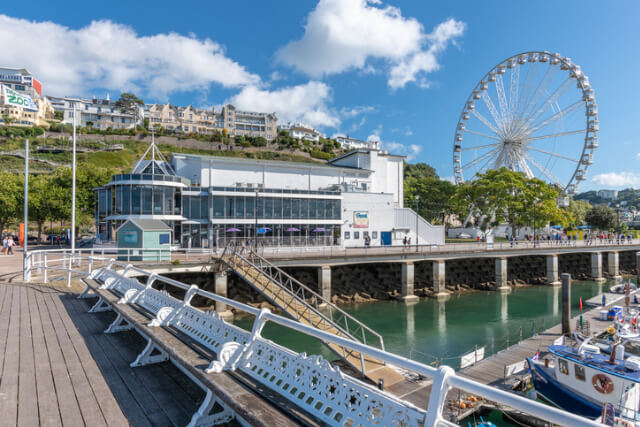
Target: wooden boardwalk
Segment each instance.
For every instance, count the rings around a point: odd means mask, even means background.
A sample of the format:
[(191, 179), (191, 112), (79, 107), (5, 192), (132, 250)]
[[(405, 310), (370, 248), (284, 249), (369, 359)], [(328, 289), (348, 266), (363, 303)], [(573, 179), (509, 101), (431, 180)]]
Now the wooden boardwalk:
[(34, 426), (38, 425), (139, 426), (159, 426), (186, 425), (204, 397), (204, 392), (169, 362), (130, 369), (129, 365), (146, 344), (135, 332), (102, 333), (116, 316), (111, 312), (90, 314), (86, 312), (93, 301), (77, 300), (73, 292), (51, 286), (22, 284), (0, 281), (0, 412), (3, 425)]

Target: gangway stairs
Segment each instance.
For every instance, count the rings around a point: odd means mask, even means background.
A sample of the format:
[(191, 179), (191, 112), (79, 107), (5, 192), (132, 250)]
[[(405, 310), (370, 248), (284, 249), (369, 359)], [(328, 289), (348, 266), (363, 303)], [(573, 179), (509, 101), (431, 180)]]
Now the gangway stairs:
[[(237, 248), (232, 244), (228, 244), (219, 260), (260, 293), (269, 301), (295, 320), (342, 337), (349, 338), (384, 350), (384, 342), (380, 335), (309, 288), (252, 250), (245, 248)], [(332, 343), (323, 343), (330, 349), (366, 378), (377, 385), (382, 378), (385, 388), (406, 381), (403, 375), (395, 369), (372, 357), (353, 351)]]

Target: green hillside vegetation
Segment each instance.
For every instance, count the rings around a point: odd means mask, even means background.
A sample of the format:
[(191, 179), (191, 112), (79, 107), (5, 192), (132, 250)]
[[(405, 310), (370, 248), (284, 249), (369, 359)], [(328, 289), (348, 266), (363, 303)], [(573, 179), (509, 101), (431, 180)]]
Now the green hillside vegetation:
[(618, 194), (618, 198), (615, 200), (605, 199), (598, 196), (597, 191), (590, 191), (578, 194), (573, 198), (576, 200), (587, 200), (591, 205), (606, 204), (610, 204), (614, 205), (622, 202), (626, 202), (626, 206), (630, 208), (633, 207), (640, 210), (640, 190), (629, 188), (628, 189), (620, 190)]

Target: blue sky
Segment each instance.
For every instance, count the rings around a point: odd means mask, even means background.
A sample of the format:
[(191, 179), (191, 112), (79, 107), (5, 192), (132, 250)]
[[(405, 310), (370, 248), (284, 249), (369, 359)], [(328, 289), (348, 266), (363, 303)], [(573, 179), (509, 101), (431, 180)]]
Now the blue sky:
[(638, 54), (640, 3), (631, 1), (445, 2), (338, 0), (311, 1), (157, 2), (140, 1), (82, 2), (31, 2), (27, 9), (20, 2), (5, 2), (0, 8), (0, 66), (27, 67), (41, 79), (48, 95), (116, 96), (120, 91), (133, 90), (147, 102), (171, 102), (179, 105), (218, 106), (230, 100), (243, 108), (278, 112), (281, 122), (288, 119), (305, 121), (329, 135), (344, 133), (363, 139), (379, 137), (388, 149), (431, 164), (443, 178), (452, 176), (452, 140), (462, 106), (480, 78), (500, 61), (518, 53), (533, 50), (555, 51), (574, 60), (589, 78), (599, 107), (599, 146), (582, 189), (640, 187), (640, 145), (635, 130), (640, 92), (635, 82), (640, 63)]

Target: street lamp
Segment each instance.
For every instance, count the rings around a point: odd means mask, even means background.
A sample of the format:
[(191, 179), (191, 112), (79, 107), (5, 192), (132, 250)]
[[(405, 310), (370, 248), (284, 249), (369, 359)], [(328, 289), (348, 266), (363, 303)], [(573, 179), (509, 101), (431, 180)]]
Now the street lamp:
[(536, 204), (538, 201), (538, 199), (534, 197), (533, 204), (533, 243), (534, 249), (537, 245), (536, 226)]
[(257, 250), (257, 243), (258, 221), (258, 204), (259, 190), (257, 187), (255, 190), (254, 211), (255, 224), (254, 233), (254, 250), (258, 251)]
[(618, 203), (616, 205), (616, 209), (617, 225), (618, 229), (620, 226), (620, 204)]
[(415, 195), (416, 207), (416, 230), (415, 228), (416, 236), (416, 252), (418, 252), (418, 241), (419, 237), (418, 228), (418, 223), (419, 213), (418, 215), (419, 207), (419, 200), (420, 196), (419, 195)]

